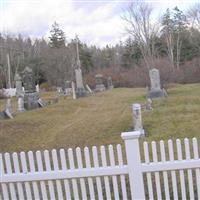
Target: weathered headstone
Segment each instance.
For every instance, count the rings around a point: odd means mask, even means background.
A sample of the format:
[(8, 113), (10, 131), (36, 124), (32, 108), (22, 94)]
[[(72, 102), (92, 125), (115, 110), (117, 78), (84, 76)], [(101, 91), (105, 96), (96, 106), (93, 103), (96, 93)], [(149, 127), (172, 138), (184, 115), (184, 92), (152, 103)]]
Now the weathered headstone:
[(65, 91), (64, 92), (66, 96), (70, 96), (72, 93), (71, 82), (69, 81), (65, 81)]
[(4, 111), (7, 117), (11, 119), (13, 119), (12, 110), (11, 100), (9, 97), (6, 102), (6, 107), (5, 111)]
[(14, 80), (15, 80), (16, 91), (16, 95), (17, 97), (24, 96), (24, 92), (22, 86), (22, 80), (21, 76), (17, 73), (15, 76)]
[(149, 98), (148, 97), (145, 108), (147, 110), (153, 110), (152, 105), (152, 100)]
[(86, 84), (86, 88), (91, 95), (93, 92), (89, 86), (90, 85)]
[(39, 106), (41, 107), (45, 107), (46, 106), (46, 102), (44, 101), (40, 98), (39, 97), (38, 102)]
[(23, 97), (20, 96), (18, 99), (18, 112), (24, 112), (25, 111), (24, 106), (24, 101)]
[(6, 110), (7, 110), (11, 113), (12, 113), (12, 109), (11, 100), (9, 97), (6, 101)]
[(76, 56), (75, 71), (76, 87), (76, 95), (77, 97), (81, 97), (86, 96), (86, 93), (87, 95), (83, 82), (83, 80), (81, 66), (79, 56), (78, 42), (78, 38), (76, 38)]
[(39, 94), (40, 90), (39, 85), (38, 83), (36, 86), (36, 92), (38, 92)]
[(9, 97), (6, 101), (6, 102), (5, 111), (4, 109), (1, 113), (0, 111), (0, 119), (13, 119), (12, 110), (11, 100)]
[(62, 87), (57, 87), (57, 91), (60, 95), (61, 94), (63, 90), (62, 91)]
[(71, 84), (72, 88), (72, 95), (73, 99), (76, 99), (76, 93), (75, 84), (72, 80)]
[(23, 82), (25, 91), (24, 100), (24, 106), (26, 110), (34, 109), (39, 107), (38, 102), (39, 96), (38, 92), (36, 92), (35, 82), (35, 78), (32, 69), (28, 67), (26, 67), (23, 72)]
[(5, 112), (5, 110), (1, 112), (0, 113), (0, 120), (9, 119), (9, 118)]
[(153, 98), (165, 97), (164, 96), (164, 94), (162, 89), (161, 88), (160, 81), (160, 77), (159, 70), (154, 68), (150, 70), (149, 73), (150, 81), (151, 85), (150, 90), (148, 93), (147, 97), (152, 99)]
[(8, 98), (16, 96), (16, 88), (12, 88), (4, 89), (3, 87), (3, 96), (4, 96)]
[(105, 89), (105, 87), (103, 83), (103, 75), (102, 74), (98, 74), (95, 76), (96, 84), (95, 91), (98, 92), (104, 91)]
[(113, 89), (114, 87), (113, 88), (112, 78), (110, 77), (108, 77), (107, 81), (107, 85), (108, 89)]
[(144, 134), (144, 130), (142, 124), (141, 108), (141, 105), (139, 104), (133, 104), (132, 107), (133, 117), (134, 131), (140, 131), (143, 136)]

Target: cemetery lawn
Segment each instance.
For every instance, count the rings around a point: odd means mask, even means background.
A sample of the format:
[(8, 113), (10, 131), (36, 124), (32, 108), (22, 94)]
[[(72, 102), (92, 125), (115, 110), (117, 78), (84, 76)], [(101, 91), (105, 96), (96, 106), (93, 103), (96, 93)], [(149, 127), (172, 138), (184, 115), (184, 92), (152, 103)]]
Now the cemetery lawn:
[[(69, 97), (65, 98), (61, 97), (58, 103), (44, 108), (26, 112), (16, 115), (13, 120), (8, 120), (0, 121), (0, 152), (6, 152), (50, 149), (55, 148), (82, 147), (87, 146), (123, 143), (120, 136), (121, 132), (132, 130), (132, 118), (131, 103), (145, 103), (146, 88), (119, 88), (96, 94), (89, 97), (73, 100)], [(164, 100), (153, 100), (154, 111), (142, 111), (143, 121), (144, 128), (148, 134), (147, 140), (174, 139), (187, 137), (189, 138), (196, 137), (200, 139), (200, 84), (190, 84), (186, 85), (175, 85), (168, 89), (168, 98)], [(53, 97), (56, 93), (43, 93), (42, 98), (47, 99)], [(4, 100), (0, 100), (1, 111), (3, 108)]]

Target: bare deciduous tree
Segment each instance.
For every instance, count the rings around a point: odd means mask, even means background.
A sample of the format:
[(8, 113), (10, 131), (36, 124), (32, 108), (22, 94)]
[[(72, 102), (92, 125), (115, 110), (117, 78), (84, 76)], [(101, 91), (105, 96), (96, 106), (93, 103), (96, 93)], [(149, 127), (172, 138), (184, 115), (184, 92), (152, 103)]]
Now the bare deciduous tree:
[(155, 53), (155, 37), (159, 31), (159, 28), (158, 23), (153, 22), (152, 15), (153, 9), (149, 3), (141, 2), (135, 2), (130, 4), (128, 8), (126, 9), (122, 18), (125, 22), (126, 23), (126, 27), (125, 27), (128, 34), (134, 38), (137, 42), (138, 43), (144, 59), (148, 69), (152, 67), (154, 63)]
[(182, 46), (183, 39), (184, 33), (187, 29), (187, 22), (186, 17), (182, 11), (177, 8), (179, 7), (175, 7), (172, 13), (168, 8), (162, 18), (162, 33), (166, 41), (167, 51), (167, 53), (173, 69), (175, 69), (175, 66), (178, 70), (180, 66), (180, 61)]
[(165, 14), (164, 14), (162, 18), (162, 22), (161, 22), (163, 27), (162, 28), (162, 32), (165, 39), (167, 48), (167, 52), (171, 65), (174, 71), (175, 67), (174, 62), (174, 50), (175, 46), (174, 42), (173, 25), (173, 20), (171, 18), (171, 14), (169, 9), (167, 9)]
[(193, 28), (195, 28), (200, 29), (200, 3), (197, 3), (188, 10), (187, 16), (190, 21)]

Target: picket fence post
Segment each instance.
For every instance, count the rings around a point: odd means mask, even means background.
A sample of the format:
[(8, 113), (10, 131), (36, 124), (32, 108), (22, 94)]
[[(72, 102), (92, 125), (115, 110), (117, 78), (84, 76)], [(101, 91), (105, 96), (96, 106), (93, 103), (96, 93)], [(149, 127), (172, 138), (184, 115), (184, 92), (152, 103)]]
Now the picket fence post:
[(141, 136), (141, 132), (139, 131), (134, 131), (132, 132), (123, 132), (121, 135), (121, 136), (125, 143), (125, 145), (127, 160), (128, 169), (129, 179), (131, 191), (131, 195), (132, 199), (145, 199), (144, 184), (143, 178), (143, 174), (141, 168), (140, 148), (139, 147), (139, 137)]

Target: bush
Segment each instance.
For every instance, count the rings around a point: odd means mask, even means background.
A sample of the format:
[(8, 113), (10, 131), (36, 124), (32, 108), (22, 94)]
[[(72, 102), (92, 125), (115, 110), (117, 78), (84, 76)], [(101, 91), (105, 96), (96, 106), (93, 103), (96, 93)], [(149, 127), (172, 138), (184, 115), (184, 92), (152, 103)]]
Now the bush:
[[(116, 69), (113, 67), (100, 70), (90, 73), (85, 76), (85, 82), (90, 85), (91, 88), (95, 88), (95, 75), (98, 74), (102, 74), (104, 77), (105, 84), (108, 77), (111, 76), (112, 78), (113, 83), (114, 87), (143, 87), (150, 86), (149, 72), (144, 63), (141, 63), (140, 66), (135, 66), (134, 68), (130, 69), (123, 69), (125, 68)], [(158, 69), (160, 73), (160, 78), (162, 87), (166, 87), (171, 83), (182, 83), (180, 84), (193, 83), (200, 82), (200, 59), (195, 59), (180, 66), (180, 69), (173, 69), (168, 59), (169, 58), (162, 58), (155, 60), (155, 66), (152, 66)]]
[(44, 91), (52, 91), (53, 90), (52, 86), (50, 86), (48, 82), (45, 82), (40, 85), (40, 89)]

